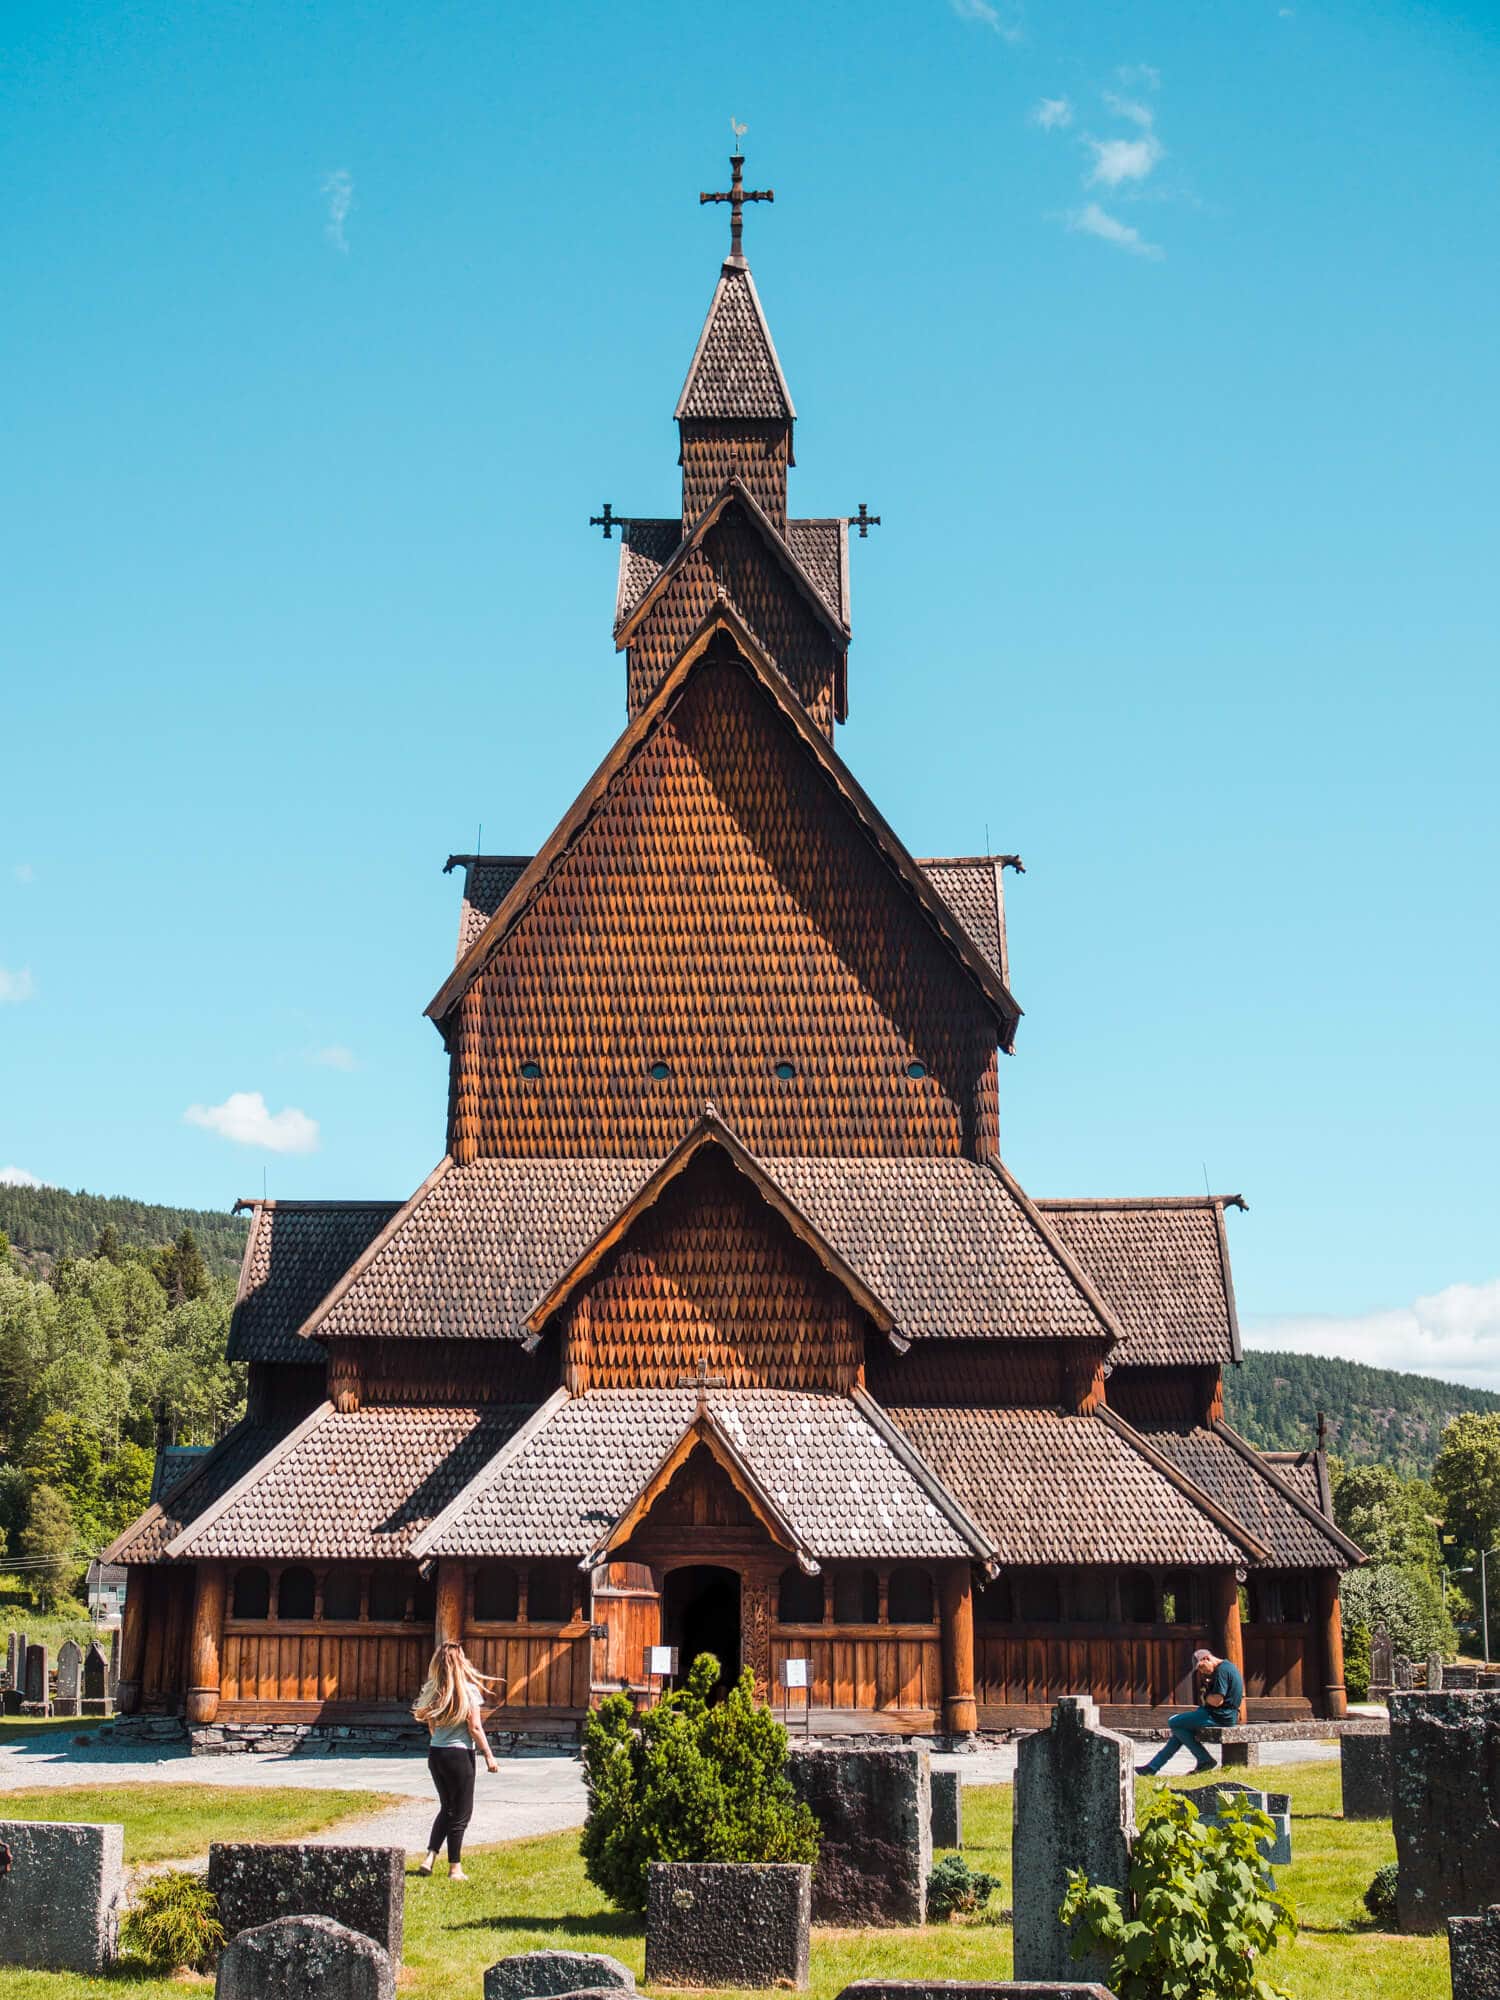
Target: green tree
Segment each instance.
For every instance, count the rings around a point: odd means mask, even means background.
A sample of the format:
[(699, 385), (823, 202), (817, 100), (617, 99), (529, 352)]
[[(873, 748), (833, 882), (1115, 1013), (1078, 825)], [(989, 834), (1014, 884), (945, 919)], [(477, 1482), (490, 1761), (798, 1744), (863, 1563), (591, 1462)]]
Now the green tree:
[(1432, 1650), (1451, 1656), (1456, 1646), (1456, 1635), (1443, 1603), (1441, 1579), (1420, 1565), (1382, 1564), (1351, 1571), (1343, 1577), (1340, 1594), (1347, 1672), (1349, 1657), (1369, 1659), (1369, 1639), (1378, 1625), (1385, 1624), (1395, 1652), (1412, 1659), (1424, 1658)]
[(44, 1484), (37, 1486), (31, 1496), (29, 1521), (18, 1538), (18, 1553), (27, 1563), (32, 1592), (38, 1608), (46, 1612), (54, 1608), (63, 1594), (77, 1558), (77, 1536), (72, 1511), (65, 1496), (54, 1487)]
[(1433, 1475), (1433, 1486), (1443, 1510), (1445, 1525), (1466, 1548), (1477, 1551), (1492, 1549), (1500, 1538), (1500, 1412), (1482, 1414), (1470, 1412), (1459, 1415), (1445, 1428)]
[(140, 1515), (148, 1504), (154, 1465), (153, 1454), (127, 1439), (117, 1447), (102, 1470), (98, 1484), (99, 1541), (110, 1541)]
[(204, 1297), (210, 1290), (211, 1280), (192, 1229), (185, 1225), (172, 1244), (159, 1254), (154, 1275), (173, 1306), (182, 1305), (185, 1301)]
[(106, 1223), (99, 1236), (94, 1253), (96, 1259), (117, 1265), (122, 1262), (124, 1253), (122, 1243), (116, 1225), (112, 1221)]
[(1442, 1563), (1437, 1533), (1428, 1505), (1429, 1491), (1422, 1482), (1406, 1479), (1387, 1466), (1371, 1464), (1342, 1464), (1332, 1485), (1336, 1522), (1363, 1550), (1372, 1563), (1418, 1563), (1436, 1573)]

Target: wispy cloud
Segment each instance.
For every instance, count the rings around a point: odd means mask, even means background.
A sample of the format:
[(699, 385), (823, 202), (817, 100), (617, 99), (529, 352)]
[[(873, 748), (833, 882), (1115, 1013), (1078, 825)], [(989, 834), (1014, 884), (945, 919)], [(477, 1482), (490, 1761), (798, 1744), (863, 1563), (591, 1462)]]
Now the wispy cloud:
[(1406, 1305), (1354, 1316), (1310, 1315), (1257, 1319), (1246, 1328), (1246, 1339), (1251, 1346), (1332, 1356), (1500, 1390), (1500, 1279), (1475, 1284), (1456, 1283)]
[(312, 1051), (308, 1059), (317, 1066), (344, 1072), (352, 1072), (358, 1068), (358, 1062), (353, 1052), (343, 1045), (334, 1044)]
[(1096, 202), (1088, 202), (1084, 207), (1069, 214), (1067, 218), (1068, 227), (1075, 232), (1090, 235), (1136, 255), (1155, 260), (1161, 259), (1165, 253), (1161, 246), (1145, 239), (1137, 228), (1110, 214)]
[(16, 881), (21, 884), (32, 884), (35, 879), (35, 869), (31, 863), (23, 861), (15, 863), (13, 869), (13, 874)]
[(13, 1165), (0, 1167), (0, 1186), (40, 1188), (50, 1185), (39, 1177), (20, 1167)]
[(1046, 131), (1066, 128), (1072, 124), (1074, 116), (1072, 104), (1066, 97), (1054, 98), (1043, 98), (1033, 109), (1030, 115), (1030, 122)]
[(190, 1105), (183, 1115), (184, 1122), (213, 1132), (233, 1142), (279, 1153), (299, 1154), (315, 1152), (319, 1143), (318, 1123), (298, 1108), (288, 1107), (273, 1114), (269, 1111), (263, 1095), (257, 1091), (231, 1093), (224, 1103), (216, 1106)]
[(354, 198), (354, 186), (351, 174), (346, 169), (338, 169), (326, 175), (320, 185), (327, 204), (325, 234), (330, 243), (342, 253), (347, 254), (349, 246), (345, 234), (345, 224), (352, 209)]
[(29, 967), (21, 967), (13, 972), (0, 966), (0, 1004), (9, 1003), (18, 1004), (34, 998), (37, 989), (35, 980)]
[(1154, 133), (1147, 132), (1135, 139), (1112, 138), (1104, 140), (1088, 137), (1085, 142), (1094, 153), (1094, 165), (1087, 178), (1087, 185), (1117, 187), (1123, 183), (1145, 181), (1162, 158), (1164, 150)]
[(1010, 43), (1020, 40), (1022, 35), (1021, 12), (1018, 4), (1003, 9), (991, 0), (950, 0), (951, 9), (958, 18), (985, 26)]
[(1142, 64), (1120, 66), (1116, 72), (1117, 80), (1127, 89), (1156, 91), (1161, 87), (1161, 73), (1154, 65)]

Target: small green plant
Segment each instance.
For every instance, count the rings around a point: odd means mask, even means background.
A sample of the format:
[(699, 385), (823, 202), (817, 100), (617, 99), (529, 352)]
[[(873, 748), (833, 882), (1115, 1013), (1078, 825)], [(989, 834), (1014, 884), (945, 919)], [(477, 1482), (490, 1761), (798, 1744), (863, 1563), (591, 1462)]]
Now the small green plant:
[(716, 1706), (709, 1701), (720, 1674), (718, 1661), (704, 1653), (695, 1660), (684, 1685), (638, 1716), (625, 1694), (609, 1695), (585, 1723), (583, 1760), (590, 1807), (580, 1846), (588, 1879), (621, 1908), (641, 1913), (647, 1905), (647, 1868), (652, 1861), (809, 1863), (816, 1858), (820, 1831), (811, 1810), (795, 1797), (787, 1774), (787, 1734), (770, 1709), (756, 1702), (748, 1668)]
[(1075, 1957), (1101, 1947), (1112, 1953), (1108, 1984), (1119, 2000), (1289, 2000), (1284, 1991), (1262, 1976), (1261, 1965), (1280, 1937), (1295, 1932), (1295, 1911), (1280, 1894), (1256, 1844), (1274, 1832), (1268, 1816), (1232, 1799), (1216, 1824), (1205, 1824), (1191, 1799), (1162, 1787), (1141, 1815), (1130, 1872), (1131, 1915), (1116, 1888), (1091, 1885), (1081, 1870), (1070, 1871), (1069, 1886), (1058, 1915), (1074, 1928), (1072, 1947)]
[(1397, 1921), (1397, 1900), (1398, 1864), (1392, 1860), (1379, 1868), (1364, 1893), (1363, 1901), (1366, 1909), (1377, 1924), (1383, 1928), (1394, 1928)]
[(171, 1870), (148, 1879), (141, 1887), (120, 1929), (123, 1954), (159, 1972), (169, 1973), (183, 1967), (198, 1973), (209, 1969), (225, 1938), (215, 1897), (201, 1877), (185, 1870)]
[(929, 1919), (935, 1922), (946, 1921), (955, 1915), (978, 1914), (1001, 1885), (999, 1878), (971, 1868), (962, 1855), (953, 1854), (944, 1858), (929, 1874), (927, 1903)]

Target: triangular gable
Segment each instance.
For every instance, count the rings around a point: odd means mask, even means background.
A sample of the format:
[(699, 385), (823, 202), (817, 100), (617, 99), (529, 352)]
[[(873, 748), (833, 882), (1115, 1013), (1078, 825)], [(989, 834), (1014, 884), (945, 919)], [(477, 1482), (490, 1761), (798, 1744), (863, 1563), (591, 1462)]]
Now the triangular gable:
[(1067, 1276), (1094, 1314), (1103, 1330), (1117, 1346), (1124, 1338), (1119, 1321), (1097, 1288), (1045, 1217), (1002, 1161), (998, 1159), (984, 1163), (1001, 1181), (1042, 1244)]
[(639, 1221), (706, 1148), (716, 1149), (780, 1218), (881, 1333), (906, 1346), (890, 1310), (840, 1254), (825, 1239), (810, 1220), (711, 1108), (573, 1264), (534, 1306), (527, 1319), (534, 1345), (546, 1324), (590, 1278), (613, 1248), (625, 1242)]
[(693, 1419), (621, 1513), (596, 1542), (585, 1560), (590, 1569), (607, 1560), (610, 1554), (629, 1539), (646, 1518), (701, 1443), (725, 1473), (772, 1540), (796, 1556), (805, 1573), (816, 1574), (820, 1568), (706, 1403), (702, 1401)]
[(1268, 1564), (1274, 1559), (1270, 1548), (1218, 1499), (1207, 1491), (1116, 1412), (1103, 1403), (1092, 1414), (1122, 1439), (1224, 1533), (1241, 1546), (1255, 1563)]
[(757, 421), (794, 420), (796, 414), (771, 333), (748, 266), (725, 261), (674, 414), (675, 420), (745, 418)]
[(297, 1329), (298, 1338), (305, 1340), (313, 1340), (319, 1327), (338, 1303), (353, 1289), (385, 1251), (387, 1247), (456, 1165), (451, 1155), (447, 1153), (406, 1202), (400, 1206), (324, 1297), (317, 1304)]
[(1011, 1049), (1021, 1012), (1013, 996), (828, 741), (812, 723), (796, 695), (730, 606), (720, 606), (710, 615), (640, 714), (629, 724), (481, 933), (442, 985), (425, 1012), (441, 1027), (481, 969), (536, 899), (617, 778), (671, 710), (721, 633), (734, 643), (733, 663), (761, 690), (894, 873), (904, 883), (930, 923), (994, 1010), (1001, 1046)]

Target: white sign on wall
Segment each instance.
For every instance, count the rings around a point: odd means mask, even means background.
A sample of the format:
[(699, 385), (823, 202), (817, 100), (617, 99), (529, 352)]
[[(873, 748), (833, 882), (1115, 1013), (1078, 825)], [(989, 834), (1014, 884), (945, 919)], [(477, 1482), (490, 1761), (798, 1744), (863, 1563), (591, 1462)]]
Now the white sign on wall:
[(808, 1685), (808, 1675), (809, 1661), (805, 1658), (789, 1658), (782, 1661), (780, 1673), (781, 1685), (787, 1689), (806, 1689)]
[(652, 1645), (647, 1648), (647, 1673), (654, 1677), (674, 1677), (678, 1670), (678, 1648), (662, 1645)]

